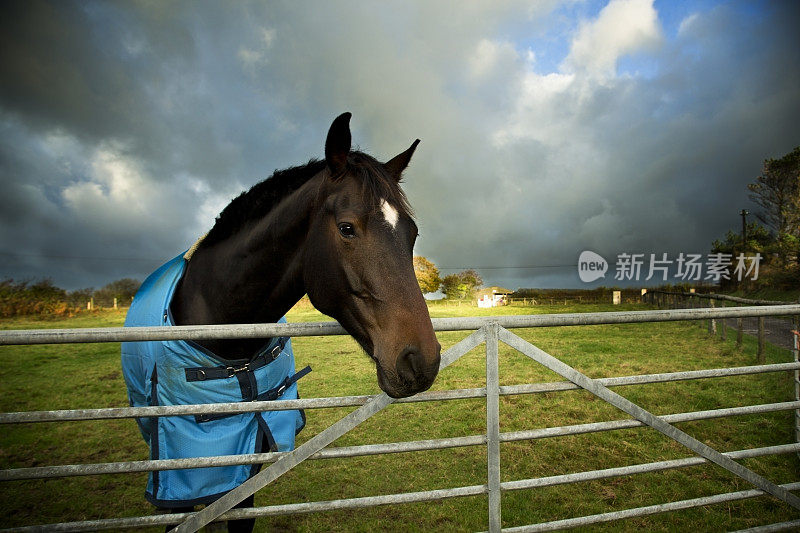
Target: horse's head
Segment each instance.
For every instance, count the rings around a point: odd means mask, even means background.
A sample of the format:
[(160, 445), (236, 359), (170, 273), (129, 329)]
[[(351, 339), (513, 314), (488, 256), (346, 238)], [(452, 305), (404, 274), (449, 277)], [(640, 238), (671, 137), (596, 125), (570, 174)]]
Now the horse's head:
[(310, 225), (303, 260), (303, 280), (311, 301), (318, 309), (339, 321), (376, 363), (379, 387), (392, 397), (406, 397), (429, 388), (438, 372), (440, 357), (440, 346), (433, 331), (428, 311), (413, 270), (413, 248), (418, 232), (399, 182), (419, 140), (408, 149), (384, 164), (361, 152), (350, 152), (349, 112), (334, 120), (327, 137), (325, 151), (327, 165)]

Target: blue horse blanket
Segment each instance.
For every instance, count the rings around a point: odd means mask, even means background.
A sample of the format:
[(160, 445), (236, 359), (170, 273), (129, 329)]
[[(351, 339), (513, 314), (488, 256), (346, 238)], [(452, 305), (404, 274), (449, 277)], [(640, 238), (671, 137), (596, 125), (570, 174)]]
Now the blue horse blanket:
[[(298, 398), (297, 380), (311, 370), (307, 367), (296, 374), (290, 338), (274, 338), (250, 360), (232, 361), (223, 359), (192, 341), (167, 341), (123, 342), (121, 349), (122, 368), (131, 406), (179, 405)], [(228, 415), (210, 415), (139, 418), (137, 422), (153, 459), (169, 459), (208, 456), (259, 453), (266, 447), (271, 451), (289, 451), (293, 449), (296, 434), (304, 427), (305, 419), (302, 410), (290, 410)], [(158, 471), (150, 473), (145, 498), (158, 507), (182, 507), (214, 501), (258, 472), (260, 465), (240, 465), (221, 467)], [(185, 270), (187, 262), (182, 255), (163, 265), (149, 276), (137, 292), (126, 319), (125, 326), (174, 326), (170, 306), (175, 289)]]

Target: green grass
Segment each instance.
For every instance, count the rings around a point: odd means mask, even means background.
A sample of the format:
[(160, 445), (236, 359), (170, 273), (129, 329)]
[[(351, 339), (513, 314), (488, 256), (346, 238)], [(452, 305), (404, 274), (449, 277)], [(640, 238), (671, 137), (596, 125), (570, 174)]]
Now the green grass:
[[(727, 343), (709, 337), (704, 327), (693, 322), (525, 329), (514, 332), (590, 376), (601, 377), (755, 364), (755, 341), (747, 336), (742, 350), (736, 350), (730, 330)], [(257, 505), (323, 500), (484, 484), (487, 480), (485, 447), (334, 460), (306, 461), (257, 495)], [(119, 367), (119, 344), (109, 344), (0, 347), (0, 410), (7, 411), (122, 406), (127, 402)], [(623, 509), (750, 488), (746, 483), (713, 465), (503, 494), (503, 523), (506, 527)], [(153, 514), (143, 498), (146, 474), (132, 474), (4, 483), (0, 511), (2, 525), (8, 526), (109, 517)], [(502, 479), (506, 481), (685, 457), (691, 453), (652, 429), (639, 429), (501, 444)], [(132, 420), (7, 426), (0, 437), (2, 468), (145, 459), (148, 452)], [(433, 503), (387, 506), (361, 510), (258, 519), (257, 531), (473, 531), (487, 529), (487, 498), (471, 497)], [(774, 374), (616, 388), (617, 392), (657, 414), (792, 400), (792, 374)], [(483, 399), (391, 406), (337, 441), (335, 446), (483, 434), (486, 426)], [(379, 393), (373, 365), (348, 336), (295, 338), (293, 342), (298, 368), (310, 363), (315, 370), (300, 383), (302, 397)], [(673, 531), (678, 530), (722, 531), (799, 518), (800, 514), (774, 499), (762, 498), (607, 524), (596, 529)], [(582, 390), (501, 398), (501, 432), (627, 418), (624, 414)], [(678, 424), (680, 428), (722, 452), (792, 442), (792, 412)], [(477, 347), (439, 374), (434, 390), (484, 386), (484, 346)], [(562, 379), (501, 342), (500, 355), (501, 385)], [(432, 317), (449, 316), (605, 311), (613, 306), (611, 305), (508, 307), (497, 310), (468, 307), (431, 307)], [(62, 320), (17, 319), (0, 321), (0, 329), (120, 326), (125, 313), (108, 312)], [(776, 482), (796, 481), (800, 461), (793, 455), (743, 460), (746, 466)], [(302, 443), (351, 410), (335, 409), (307, 411), (308, 425), (298, 438)], [(290, 322), (327, 320), (315, 310), (304, 306), (289, 313)], [(445, 350), (466, 336), (468, 332), (445, 332), (437, 334)], [(767, 363), (790, 361), (789, 352), (768, 346)], [(633, 304), (612, 309), (643, 309)]]

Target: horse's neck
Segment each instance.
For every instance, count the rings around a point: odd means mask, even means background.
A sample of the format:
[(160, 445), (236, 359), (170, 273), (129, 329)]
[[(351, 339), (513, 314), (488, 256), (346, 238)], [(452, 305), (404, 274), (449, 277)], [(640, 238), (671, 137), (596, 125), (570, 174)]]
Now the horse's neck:
[[(176, 290), (172, 306), (173, 317), (177, 325), (277, 322), (305, 293), (301, 272), (303, 248), (310, 214), (310, 189), (304, 186), (281, 202), (264, 218), (243, 228), (231, 237), (209, 246), (200, 246), (188, 262), (185, 274)], [(201, 344), (221, 357), (228, 359), (249, 358), (265, 344), (265, 339), (202, 340)]]

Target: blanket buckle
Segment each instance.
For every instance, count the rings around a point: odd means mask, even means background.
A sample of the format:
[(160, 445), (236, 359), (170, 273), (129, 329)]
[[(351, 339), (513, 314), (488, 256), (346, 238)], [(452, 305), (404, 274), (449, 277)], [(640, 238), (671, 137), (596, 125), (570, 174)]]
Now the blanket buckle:
[(285, 391), (288, 387), (285, 383), (281, 385), (275, 393), (275, 397), (276, 399), (280, 397)]
[(274, 361), (276, 359), (281, 355), (283, 348), (280, 344), (278, 344), (270, 351), (270, 355), (272, 360)]
[(246, 372), (250, 371), (250, 365), (251, 364), (247, 363), (240, 367), (227, 366), (226, 369), (229, 378), (240, 372)]

